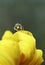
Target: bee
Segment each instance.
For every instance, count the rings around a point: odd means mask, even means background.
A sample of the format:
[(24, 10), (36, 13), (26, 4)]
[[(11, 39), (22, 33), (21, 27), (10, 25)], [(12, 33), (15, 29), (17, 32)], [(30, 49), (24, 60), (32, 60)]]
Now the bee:
[(16, 23), (14, 26), (14, 30), (17, 31), (24, 29), (23, 28), (23, 27), (20, 23)]

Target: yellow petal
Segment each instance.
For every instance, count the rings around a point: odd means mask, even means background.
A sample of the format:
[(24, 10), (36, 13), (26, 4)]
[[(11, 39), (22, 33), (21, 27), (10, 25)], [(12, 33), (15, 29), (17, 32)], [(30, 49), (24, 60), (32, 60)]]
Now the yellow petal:
[(14, 40), (18, 41), (18, 42), (22, 40), (27, 41), (25, 40), (29, 41), (32, 37), (32, 41), (36, 42), (34, 41), (36, 41), (31, 32), (25, 31), (26, 30), (22, 30), (20, 31), (19, 31), (15, 33), (14, 32), (13, 38), (14, 36)]
[(23, 59), (25, 58), (27, 58), (25, 59), (30, 58), (30, 60), (31, 60), (35, 52), (36, 46), (36, 41), (31, 32), (23, 30), (22, 30), (20, 31), (19, 31), (13, 34), (13, 37), (16, 42), (17, 40), (17, 42), (19, 45), (21, 54), (24, 54), (25, 57)]
[[(19, 42), (20, 52), (24, 54), (26, 58), (30, 58), (31, 60), (31, 58), (35, 52), (35, 44), (31, 41), (29, 42), (25, 41), (21, 41)], [(30, 45), (30, 43), (31, 43), (31, 44)]]
[(30, 61), (29, 65), (36, 65), (38, 63), (40, 65), (43, 61), (43, 56), (42, 58), (43, 54), (42, 50), (38, 49), (37, 49), (33, 58), (32, 61)]
[[(15, 63), (18, 63), (18, 61), (20, 56), (20, 50), (19, 50), (19, 45), (15, 41), (11, 41), (11, 40), (2, 40), (0, 41), (0, 48), (1, 50), (0, 50), (0, 63), (1, 63), (1, 59), (2, 59), (2, 63), (4, 63), (4, 61), (5, 61), (5, 65), (7, 65), (6, 63), (9, 62), (10, 64), (7, 64), (10, 65), (11, 64), (11, 65), (15, 65)], [(4, 58), (4, 61), (3, 61)], [(5, 60), (6, 60), (6, 61)]]
[(12, 41), (12, 37), (13, 35), (11, 31), (7, 30), (8, 31), (5, 31), (2, 37), (2, 39), (8, 39), (6, 40), (11, 39)]
[(44, 61), (43, 57), (42, 57), (40, 58), (39, 58), (35, 64), (36, 65), (41, 65)]

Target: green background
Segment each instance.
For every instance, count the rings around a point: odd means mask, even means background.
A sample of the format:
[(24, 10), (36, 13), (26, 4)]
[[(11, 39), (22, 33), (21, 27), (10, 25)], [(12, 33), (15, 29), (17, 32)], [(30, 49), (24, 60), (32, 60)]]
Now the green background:
[[(22, 24), (24, 26), (24, 30), (25, 29), (32, 32), (37, 41), (37, 45), (36, 43), (37, 48), (42, 49), (44, 53), (44, 60), (45, 58), (45, 0), (0, 0), (0, 40), (5, 30), (9, 29), (10, 30), (13, 32), (14, 32), (14, 28), (13, 30), (14, 25), (18, 22)], [(45, 65), (45, 61), (44, 63), (41, 65)]]

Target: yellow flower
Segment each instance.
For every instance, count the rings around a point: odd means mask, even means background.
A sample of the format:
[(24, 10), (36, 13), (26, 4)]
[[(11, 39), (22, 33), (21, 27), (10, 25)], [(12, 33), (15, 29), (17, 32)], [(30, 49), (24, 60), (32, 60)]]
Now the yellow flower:
[(36, 40), (31, 32), (25, 30), (21, 30), (14, 33), (10, 32), (12, 31), (7, 30), (7, 32), (6, 30), (3, 36), (2, 35), (2, 40), (0, 40), (0, 50), (1, 48), (0, 53), (0, 65), (39, 65), (44, 61), (43, 58), (43, 51), (39, 49), (36, 49)]

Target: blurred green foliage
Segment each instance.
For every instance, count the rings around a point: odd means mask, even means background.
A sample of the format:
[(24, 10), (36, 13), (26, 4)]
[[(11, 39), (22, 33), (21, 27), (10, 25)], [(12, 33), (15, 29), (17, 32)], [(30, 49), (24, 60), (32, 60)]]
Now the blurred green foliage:
[[(3, 35), (4, 31), (8, 29), (14, 32), (14, 31), (13, 27), (15, 23), (19, 22), (20, 23), (24, 26), (25, 29), (31, 31), (35, 37), (37, 41), (37, 48), (39, 48), (43, 50), (44, 52), (44, 60), (45, 58), (45, 0), (0, 0), (0, 39), (2, 35)], [(41, 64), (44, 65), (45, 65), (45, 63)]]

